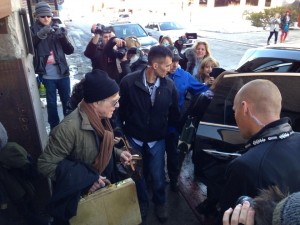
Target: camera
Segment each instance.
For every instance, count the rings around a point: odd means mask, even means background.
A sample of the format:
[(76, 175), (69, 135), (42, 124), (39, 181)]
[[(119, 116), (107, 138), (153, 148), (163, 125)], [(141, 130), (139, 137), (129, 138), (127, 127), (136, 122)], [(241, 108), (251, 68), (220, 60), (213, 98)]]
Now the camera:
[(99, 23), (98, 24), (97, 22), (96, 27), (94, 31), (91, 29), (91, 32), (95, 34), (99, 34), (102, 35), (104, 33), (108, 33), (112, 32), (112, 29), (110, 27), (106, 27), (103, 25)]
[(125, 45), (125, 43), (123, 43), (123, 46), (118, 48), (116, 53), (116, 57), (119, 59), (123, 59), (128, 49), (127, 48)]
[(178, 38), (178, 44), (181, 45), (186, 44), (188, 40), (186, 36), (182, 36)]
[(248, 196), (240, 196), (237, 201), (236, 204), (236, 205), (241, 204), (241, 205), (246, 201), (248, 201), (249, 202), (251, 207), (253, 207), (254, 203), (253, 198), (252, 198)]
[(53, 30), (55, 31), (59, 29), (60, 27), (58, 25), (54, 24), (52, 27)]

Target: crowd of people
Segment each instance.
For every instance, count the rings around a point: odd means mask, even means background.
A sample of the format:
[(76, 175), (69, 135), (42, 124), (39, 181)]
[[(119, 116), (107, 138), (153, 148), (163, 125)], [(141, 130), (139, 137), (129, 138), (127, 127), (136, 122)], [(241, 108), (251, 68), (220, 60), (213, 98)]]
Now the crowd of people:
[[(131, 152), (122, 150), (121, 140), (125, 137), (132, 149), (140, 153), (143, 164), (143, 174), (135, 181), (141, 216), (145, 220), (149, 210), (148, 185), (152, 188), (155, 215), (161, 223), (168, 220), (165, 164), (166, 162), (171, 191), (178, 191), (178, 178), (180, 170), (178, 148), (178, 142), (182, 129), (181, 124), (185, 114), (185, 104), (190, 96), (204, 95), (213, 97), (210, 87), (215, 85), (217, 75), (212, 77), (212, 70), (221, 66), (211, 55), (208, 43), (204, 41), (198, 41), (193, 47), (182, 53), (168, 36), (160, 38), (160, 45), (151, 47), (150, 52), (144, 52), (137, 38), (133, 36), (122, 39), (115, 36), (113, 28), (96, 24), (92, 26), (93, 37), (87, 45), (84, 55), (90, 59), (92, 68), (73, 89), (71, 94), (69, 71), (65, 55), (72, 54), (75, 50), (68, 38), (66, 29), (55, 27), (52, 22), (52, 13), (49, 4), (40, 1), (35, 7), (36, 20), (31, 29), (35, 50), (34, 65), (35, 71), (46, 88), (48, 120), (51, 130), (47, 144), (37, 163), (37, 170), (52, 181), (53, 191), (48, 208), (48, 213), (54, 217), (53, 225), (69, 224), (69, 219), (77, 213), (72, 204), (78, 204), (81, 195), (91, 193), (105, 186), (108, 180), (116, 183), (119, 179), (116, 166), (117, 161), (127, 166), (133, 158)], [(293, 132), (287, 118), (280, 118), (281, 106), (281, 95), (278, 88), (271, 82), (266, 80), (254, 80), (244, 85), (235, 96), (233, 108), (237, 124), (243, 137), (249, 140), (245, 148), (246, 152), (228, 164), (226, 171), (219, 172), (223, 178), (220, 184), (223, 190), (214, 197), (215, 208), (217, 213), (215, 223), (227, 225), (240, 224), (252, 225), (256, 221), (274, 221), (269, 223), (262, 222), (257, 224), (298, 224), (281, 222), (286, 220), (296, 221), (288, 217), (286, 210), (293, 210), (294, 205), (286, 205), (298, 198), (298, 194), (291, 194), (300, 190), (300, 165), (297, 160), (299, 155), (300, 136)], [(279, 26), (283, 33), (280, 42), (284, 41), (288, 32), (284, 26), (290, 22), (288, 10), (286, 14), (280, 21), (278, 13), (273, 18), (268, 44), (273, 34), (277, 43)], [(268, 215), (261, 214), (262, 204), (272, 200), (268, 195), (277, 198), (277, 207), (274, 203)], [(56, 98), (57, 90), (61, 100), (65, 118), (60, 122), (57, 111)], [(253, 202), (248, 199), (236, 205), (236, 200), (243, 195), (251, 196)], [(7, 144), (7, 135), (0, 139), (0, 153)], [(67, 206), (71, 208), (66, 215), (64, 210)], [(261, 200), (260, 192), (263, 188), (262, 193), (265, 201)], [(263, 138), (269, 141), (256, 143)], [(288, 197), (280, 192), (291, 193)], [(0, 133), (3, 129), (0, 122)], [(63, 190), (70, 187), (67, 193)], [(271, 186), (278, 187), (267, 190)]]

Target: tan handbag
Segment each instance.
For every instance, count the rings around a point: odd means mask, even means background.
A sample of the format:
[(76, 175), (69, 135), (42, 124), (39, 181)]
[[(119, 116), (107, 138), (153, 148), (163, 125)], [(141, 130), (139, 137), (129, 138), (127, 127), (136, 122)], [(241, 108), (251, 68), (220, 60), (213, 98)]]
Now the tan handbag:
[(73, 225), (137, 225), (142, 222), (139, 207), (137, 196), (135, 183), (131, 178), (127, 178), (129, 179), (124, 180), (108, 186), (108, 187), (100, 189), (92, 194), (91, 194), (86, 197), (82, 198), (79, 202), (76, 216), (70, 219), (70, 224)]

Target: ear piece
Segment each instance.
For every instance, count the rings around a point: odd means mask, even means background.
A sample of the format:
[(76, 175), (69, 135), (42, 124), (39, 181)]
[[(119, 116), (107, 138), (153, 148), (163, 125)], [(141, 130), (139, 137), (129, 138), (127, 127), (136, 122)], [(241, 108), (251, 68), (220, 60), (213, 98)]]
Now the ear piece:
[(248, 108), (249, 115), (256, 123), (258, 125), (263, 127), (266, 125), (262, 123), (256, 116), (252, 114), (250, 110)]

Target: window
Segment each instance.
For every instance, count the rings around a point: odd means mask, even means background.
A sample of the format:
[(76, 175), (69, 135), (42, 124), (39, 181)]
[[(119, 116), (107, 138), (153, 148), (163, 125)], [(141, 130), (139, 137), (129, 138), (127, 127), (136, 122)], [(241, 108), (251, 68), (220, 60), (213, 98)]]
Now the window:
[(122, 38), (124, 38), (130, 36), (143, 37), (147, 36), (146, 32), (144, 30), (140, 25), (136, 24), (130, 24), (128, 25), (113, 25), (115, 32), (116, 36)]

